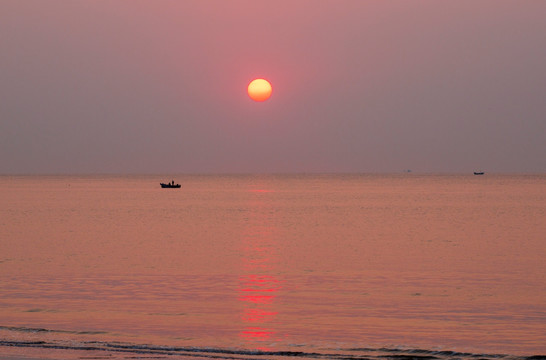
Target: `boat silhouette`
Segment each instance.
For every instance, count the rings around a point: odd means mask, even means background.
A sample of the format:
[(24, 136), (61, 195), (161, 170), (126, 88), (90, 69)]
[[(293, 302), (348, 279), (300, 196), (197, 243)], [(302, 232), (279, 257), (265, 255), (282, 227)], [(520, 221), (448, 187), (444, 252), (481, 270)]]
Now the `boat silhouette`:
[(180, 184), (176, 184), (175, 185), (174, 180), (170, 183), (161, 183), (160, 182), (161, 188), (180, 188), (181, 186)]

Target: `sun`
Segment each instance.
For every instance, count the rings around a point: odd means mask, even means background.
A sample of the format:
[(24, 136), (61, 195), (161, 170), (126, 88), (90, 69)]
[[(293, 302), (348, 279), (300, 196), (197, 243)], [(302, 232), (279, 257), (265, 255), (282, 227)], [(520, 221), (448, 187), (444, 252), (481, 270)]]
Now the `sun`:
[(258, 102), (262, 102), (268, 99), (271, 95), (272, 91), (272, 86), (267, 80), (259, 78), (261, 79), (256, 79), (250, 82), (247, 89), (249, 97), (253, 100)]

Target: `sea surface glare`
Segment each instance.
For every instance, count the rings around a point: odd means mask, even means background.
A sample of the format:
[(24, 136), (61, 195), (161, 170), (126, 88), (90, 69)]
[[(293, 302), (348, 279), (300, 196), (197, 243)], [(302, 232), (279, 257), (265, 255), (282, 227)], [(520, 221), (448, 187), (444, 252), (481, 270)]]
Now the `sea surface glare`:
[[(173, 358), (284, 359), (291, 358), (372, 359), (512, 358), (546, 354), (546, 175), (399, 175), (385, 175), (83, 176), (0, 176), (0, 357), (21, 356), (62, 359), (97, 358)], [(159, 183), (174, 180), (182, 185), (182, 189), (161, 189)]]

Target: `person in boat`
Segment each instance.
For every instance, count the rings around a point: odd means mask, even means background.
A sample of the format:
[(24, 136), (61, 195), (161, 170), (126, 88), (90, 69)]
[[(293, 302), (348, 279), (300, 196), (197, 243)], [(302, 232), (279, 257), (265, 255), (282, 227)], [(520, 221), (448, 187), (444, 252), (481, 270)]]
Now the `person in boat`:
[(172, 184), (174, 187), (174, 180), (172, 180)]

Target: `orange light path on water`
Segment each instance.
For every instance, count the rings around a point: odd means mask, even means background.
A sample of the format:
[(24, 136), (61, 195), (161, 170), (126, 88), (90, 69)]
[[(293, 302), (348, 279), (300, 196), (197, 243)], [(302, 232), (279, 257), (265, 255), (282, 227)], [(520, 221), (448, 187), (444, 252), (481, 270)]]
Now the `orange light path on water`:
[(247, 226), (242, 237), (242, 252), (243, 256), (242, 269), (243, 273), (240, 277), (240, 286), (238, 290), (238, 298), (243, 306), (241, 317), (243, 328), (239, 333), (239, 337), (244, 340), (248, 348), (263, 350), (271, 350), (266, 344), (280, 337), (274, 327), (274, 323), (278, 315), (275, 304), (281, 285), (281, 281), (271, 274), (275, 272), (276, 264), (276, 257), (274, 239), (275, 228), (271, 225), (271, 216), (267, 208), (267, 198), (271, 191), (261, 188), (248, 190), (256, 197), (256, 202), (253, 202)]

